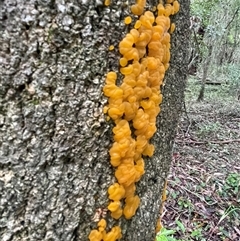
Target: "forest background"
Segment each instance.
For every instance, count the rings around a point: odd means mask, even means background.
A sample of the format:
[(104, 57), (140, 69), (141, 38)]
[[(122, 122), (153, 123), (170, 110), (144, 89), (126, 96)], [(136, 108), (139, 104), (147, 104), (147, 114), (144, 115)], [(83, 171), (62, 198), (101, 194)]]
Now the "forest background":
[(164, 208), (162, 220), (166, 229), (158, 236), (158, 240), (181, 240), (188, 241), (192, 240), (211, 241), (220, 240), (225, 241), (240, 240), (240, 155), (239, 151), (240, 135), (240, 8), (240, 0), (223, 1), (219, 0), (191, 0), (191, 43), (189, 65), (189, 73), (187, 87), (185, 94), (185, 109), (180, 122), (175, 143), (171, 173), (168, 179), (168, 197)]

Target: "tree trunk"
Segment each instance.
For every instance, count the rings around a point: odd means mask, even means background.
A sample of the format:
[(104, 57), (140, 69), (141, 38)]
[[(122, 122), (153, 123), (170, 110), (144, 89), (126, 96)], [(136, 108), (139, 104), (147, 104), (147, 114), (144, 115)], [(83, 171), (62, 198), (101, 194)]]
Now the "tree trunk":
[(208, 71), (210, 66), (211, 60), (212, 51), (213, 47), (210, 45), (208, 49), (208, 54), (203, 66), (203, 74), (201, 82), (201, 88), (199, 92), (199, 94), (197, 100), (198, 102), (203, 101), (204, 98), (205, 86), (207, 78)]
[[(0, 240), (5, 241), (44, 241), (86, 241), (91, 230), (96, 228), (96, 220), (92, 219), (99, 210), (104, 210), (108, 204), (107, 188), (115, 181), (114, 170), (110, 164), (108, 151), (112, 142), (112, 123), (107, 122), (102, 110), (107, 101), (102, 91), (107, 71), (119, 71), (118, 61), (120, 57), (117, 44), (130, 29), (123, 21), (130, 12), (127, 2), (114, 0), (109, 7), (103, 5), (102, 1), (82, 1), (8, 0), (1, 2), (0, 31), (0, 62), (2, 66), (0, 72)], [(164, 98), (161, 108), (161, 113), (157, 121), (157, 132), (152, 141), (156, 148), (153, 158), (145, 159), (145, 175), (137, 184), (137, 190), (141, 203), (135, 216), (128, 221), (123, 218), (116, 222), (107, 214), (108, 229), (117, 224), (122, 228), (123, 240), (154, 240), (156, 223), (159, 216), (163, 186), (169, 170), (176, 127), (181, 112), (188, 62), (187, 50), (189, 35), (189, 1), (182, 1), (180, 12), (172, 18), (177, 27), (172, 36), (171, 65), (165, 77), (165, 84), (162, 91)], [(157, 1), (151, 0), (147, 5), (148, 10), (157, 5)], [(109, 51), (110, 44), (115, 46), (114, 51)], [(134, 4), (133, 0), (129, 4)]]

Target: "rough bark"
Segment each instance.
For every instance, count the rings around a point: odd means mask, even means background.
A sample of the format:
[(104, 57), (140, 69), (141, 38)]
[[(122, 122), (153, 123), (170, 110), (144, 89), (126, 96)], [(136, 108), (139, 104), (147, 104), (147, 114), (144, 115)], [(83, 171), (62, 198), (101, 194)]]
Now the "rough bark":
[[(0, 177), (0, 240), (5, 241), (44, 240), (85, 241), (91, 229), (96, 227), (96, 223), (92, 219), (98, 208), (105, 209), (108, 203), (107, 189), (114, 181), (114, 172), (109, 162), (108, 151), (112, 141), (111, 124), (105, 120), (102, 109), (107, 100), (102, 93), (105, 74), (109, 71), (118, 71), (118, 62), (119, 56), (117, 48), (119, 42), (128, 30), (123, 21), (124, 17), (129, 14), (129, 7), (134, 1), (125, 2), (116, 0), (108, 7), (104, 7), (101, 0), (58, 1), (36, 0), (1, 0), (0, 31)], [(172, 37), (172, 51), (171, 66), (166, 76), (163, 91), (164, 97), (161, 114), (158, 119), (158, 130), (153, 139), (156, 149), (154, 157), (146, 160), (146, 173), (137, 186), (137, 192), (141, 199), (141, 204), (135, 216), (129, 221), (122, 219), (118, 222), (108, 219), (109, 228), (115, 224), (121, 225), (124, 240), (154, 240), (156, 221), (159, 215), (163, 185), (169, 170), (175, 131), (181, 110), (187, 69), (187, 57), (189, 6), (189, 1), (181, 1), (181, 10), (174, 20), (178, 26)], [(148, 7), (156, 5), (157, 1), (148, 1)], [(116, 46), (112, 52), (107, 49), (112, 44)]]

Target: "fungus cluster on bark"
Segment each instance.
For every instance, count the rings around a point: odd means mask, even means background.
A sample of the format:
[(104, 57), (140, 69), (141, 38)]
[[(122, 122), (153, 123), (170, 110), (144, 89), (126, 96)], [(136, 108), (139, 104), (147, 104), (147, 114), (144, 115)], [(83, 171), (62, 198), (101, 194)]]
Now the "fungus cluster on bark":
[[(144, 156), (152, 156), (154, 152), (154, 147), (149, 141), (156, 131), (156, 118), (160, 111), (160, 105), (162, 101), (161, 87), (164, 77), (166, 71), (169, 67), (170, 53), (170, 35), (175, 29), (175, 24), (170, 22), (170, 15), (176, 14), (179, 10), (179, 3), (175, 0), (167, 0), (165, 4), (159, 3), (156, 8), (155, 12), (145, 11), (146, 0), (138, 0), (131, 8), (132, 15), (138, 15), (138, 19), (133, 23), (133, 27), (119, 43), (119, 51), (122, 56), (119, 61), (120, 72), (123, 78), (122, 82), (119, 86), (116, 83), (118, 73), (114, 72), (107, 73), (106, 78), (106, 83), (103, 89), (104, 94), (108, 99), (108, 105), (104, 107), (104, 113), (108, 114), (108, 119), (112, 119), (115, 125), (113, 129), (113, 134), (114, 142), (109, 152), (111, 165), (115, 168), (115, 175), (117, 182), (111, 185), (108, 190), (110, 203), (107, 208), (111, 213), (112, 218), (119, 219), (123, 214), (126, 219), (130, 219), (135, 213), (140, 204), (140, 199), (136, 193), (136, 188), (135, 183), (139, 181), (144, 172)], [(92, 230), (89, 236), (90, 241), (114, 241), (121, 238), (121, 228), (115, 225), (109, 233), (105, 229), (107, 225), (103, 220), (98, 225), (98, 229)], [(132, 18), (129, 16), (124, 19), (125, 24), (131, 24)], [(107, 0), (104, 5), (110, 4)]]

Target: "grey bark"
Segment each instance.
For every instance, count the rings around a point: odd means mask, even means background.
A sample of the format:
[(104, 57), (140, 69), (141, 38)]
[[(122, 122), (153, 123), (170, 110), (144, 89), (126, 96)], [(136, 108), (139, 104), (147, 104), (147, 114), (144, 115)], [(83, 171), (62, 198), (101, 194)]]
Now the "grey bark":
[[(134, 4), (133, 0), (128, 2), (113, 0), (109, 7), (104, 7), (101, 0), (76, 0), (72, 1), (62, 0), (7, 0), (1, 1), (0, 30), (0, 198), (0, 241), (34, 241), (39, 240), (86, 241), (91, 229), (96, 228), (96, 223), (92, 219), (98, 208), (105, 209), (108, 203), (107, 189), (114, 181), (114, 171), (110, 164), (108, 152), (112, 142), (111, 123), (105, 120), (102, 109), (107, 100), (103, 95), (104, 76), (109, 71), (118, 71), (118, 43), (129, 29), (124, 25), (123, 20), (129, 13), (129, 5)], [(163, 185), (169, 170), (176, 126), (181, 112), (187, 68), (187, 48), (189, 36), (188, 30), (189, 8), (189, 1), (181, 1), (181, 11), (173, 19), (177, 24), (177, 28), (172, 37), (172, 51), (171, 66), (166, 76), (163, 91), (164, 97), (161, 114), (158, 119), (158, 130), (152, 141), (157, 148), (153, 158), (146, 160), (146, 173), (137, 186), (137, 192), (141, 199), (141, 204), (135, 216), (129, 221), (124, 220), (114, 221), (107, 215), (109, 228), (116, 224), (121, 226), (123, 233), (123, 240), (154, 240), (156, 221), (159, 215)], [(157, 0), (148, 2), (148, 7), (156, 5)], [(112, 44), (116, 47), (112, 52), (107, 49)]]
[(201, 88), (199, 92), (199, 94), (197, 100), (198, 102), (203, 101), (204, 97), (205, 87), (207, 79), (208, 72), (211, 61), (212, 53), (213, 46), (211, 44), (208, 48), (208, 53), (207, 57), (204, 62), (203, 71), (203, 75), (201, 81)]

